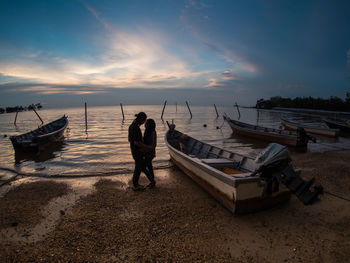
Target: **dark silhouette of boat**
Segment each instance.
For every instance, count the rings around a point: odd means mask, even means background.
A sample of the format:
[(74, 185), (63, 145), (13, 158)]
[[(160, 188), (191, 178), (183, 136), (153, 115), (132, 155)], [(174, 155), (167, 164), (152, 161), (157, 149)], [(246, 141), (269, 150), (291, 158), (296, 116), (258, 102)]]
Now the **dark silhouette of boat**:
[(58, 119), (40, 127), (32, 131), (19, 135), (15, 136), (11, 136), (10, 139), (15, 150), (41, 150), (51, 144), (62, 141), (64, 138), (63, 134), (68, 125), (68, 119), (65, 115)]

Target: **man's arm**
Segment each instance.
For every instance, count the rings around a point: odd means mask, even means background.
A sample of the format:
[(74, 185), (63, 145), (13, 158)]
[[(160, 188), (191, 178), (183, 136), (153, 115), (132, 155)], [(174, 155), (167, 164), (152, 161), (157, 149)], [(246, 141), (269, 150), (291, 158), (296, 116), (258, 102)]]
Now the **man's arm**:
[(153, 147), (149, 145), (147, 145), (139, 141), (135, 141), (134, 144), (135, 146), (139, 147), (141, 151), (147, 151), (145, 152), (153, 150)]

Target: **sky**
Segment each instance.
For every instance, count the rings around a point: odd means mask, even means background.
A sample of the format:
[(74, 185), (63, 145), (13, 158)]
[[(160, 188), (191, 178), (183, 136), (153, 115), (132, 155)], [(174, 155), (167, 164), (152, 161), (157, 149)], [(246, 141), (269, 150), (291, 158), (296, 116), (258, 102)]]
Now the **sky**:
[(267, 99), (274, 96), (291, 97), (313, 97), (328, 98), (333, 95), (344, 99), (350, 90), (350, 1), (294, 0), (245, 1), (231, 0), (138, 0), (34, 0), (30, 1), (0, 0), (0, 107), (23, 105), (40, 102), (49, 107), (80, 106), (84, 101), (91, 105), (150, 104), (176, 103), (183, 104), (187, 101), (194, 105), (232, 105), (236, 102), (241, 105), (252, 106), (261, 98)]

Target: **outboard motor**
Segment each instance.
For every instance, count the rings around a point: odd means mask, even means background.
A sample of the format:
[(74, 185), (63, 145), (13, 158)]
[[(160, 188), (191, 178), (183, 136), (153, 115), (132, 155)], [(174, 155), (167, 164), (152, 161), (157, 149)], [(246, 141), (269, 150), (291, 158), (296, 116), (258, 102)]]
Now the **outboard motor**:
[(270, 143), (268, 147), (263, 150), (256, 158), (255, 161), (258, 164), (262, 164), (259, 166), (264, 166), (266, 167), (275, 163), (285, 162), (288, 164), (291, 160), (287, 147), (276, 143)]
[(270, 193), (278, 191), (279, 183), (283, 184), (288, 188), (306, 205), (319, 201), (318, 195), (323, 193), (323, 186), (315, 186), (312, 192), (310, 188), (314, 182), (314, 178), (308, 181), (304, 181), (300, 176), (298, 172), (296, 172), (290, 164), (291, 159), (287, 147), (274, 143), (272, 143), (263, 151), (258, 155), (255, 161), (259, 166), (254, 174), (259, 174), (262, 179), (266, 184), (265, 192)]

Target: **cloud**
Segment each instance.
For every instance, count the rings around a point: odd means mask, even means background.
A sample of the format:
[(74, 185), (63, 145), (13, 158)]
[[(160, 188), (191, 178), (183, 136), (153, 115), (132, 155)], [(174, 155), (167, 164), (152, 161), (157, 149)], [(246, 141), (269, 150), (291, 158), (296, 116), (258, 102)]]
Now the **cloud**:
[(66, 94), (80, 95), (87, 94), (103, 94), (108, 92), (106, 88), (102, 87), (97, 87), (91, 86), (91, 87), (75, 85), (76, 86), (68, 85), (67, 86), (61, 85), (50, 85), (38, 83), (23, 83), (18, 82), (14, 83), (6, 83), (0, 84), (0, 88), (1, 92), (6, 93), (18, 93), (18, 92), (34, 94), (41, 95)]
[[(225, 44), (226, 40), (221, 40), (215, 37), (214, 38), (215, 32), (212, 31), (213, 25), (211, 21), (208, 21), (210, 17), (209, 15), (205, 13), (208, 9), (212, 7), (200, 1), (189, 0), (182, 11), (180, 16), (180, 20), (191, 36), (218, 56), (223, 59), (228, 63), (232, 65), (232, 69), (243, 74), (256, 74), (261, 72), (259, 66), (253, 61), (249, 57), (246, 52), (246, 45), (239, 44), (239, 40), (233, 40)], [(217, 28), (217, 32), (221, 30), (221, 28)], [(232, 42), (236, 41), (236, 43)]]
[(223, 80), (230, 81), (236, 80), (239, 78), (236, 75), (231, 72), (231, 70), (225, 70), (222, 74)]
[[(92, 14), (95, 19), (105, 27), (106, 33), (104, 41), (95, 54), (83, 55), (79, 57), (71, 57), (59, 56), (38, 50), (12, 50), (12, 54), (6, 58), (0, 60), (0, 84), (9, 83), (36, 83), (45, 85), (54, 92), (75, 92), (69, 89), (57, 89), (58, 85), (75, 87), (82, 86), (93, 86), (97, 91), (103, 87), (124, 88), (151, 88), (155, 85), (164, 88), (180, 87), (183, 82), (194, 80), (200, 76), (207, 74), (207, 70), (193, 71), (190, 67), (188, 61), (177, 54), (178, 50), (171, 49), (171, 36), (143, 28), (130, 32), (111, 26), (96, 9), (88, 5), (84, 1), (80, 1), (85, 8)], [(48, 92), (41, 89), (32, 89), (36, 92)], [(7, 50), (8, 55), (11, 51)]]
[[(243, 67), (249, 68), (249, 66), (236, 60), (233, 67), (218, 73), (216, 69), (202, 69), (203, 61), (199, 55), (198, 50), (194, 50), (185, 45), (176, 45), (171, 34), (159, 32), (150, 28), (140, 27), (136, 30), (127, 31), (108, 23), (98, 11), (81, 0), (82, 4), (97, 22), (102, 24), (106, 30), (104, 40), (99, 42), (99, 46), (95, 53), (83, 54), (74, 57), (61, 55), (57, 55), (39, 50), (11, 50), (7, 50), (7, 57), (2, 59), (0, 54), (0, 84), (9, 83), (21, 84), (26, 83), (36, 83), (30, 87), (20, 85), (16, 85), (16, 92), (26, 92), (30, 91), (41, 94), (56, 93), (75, 94), (81, 92), (105, 92), (105, 88), (175, 88), (188, 87), (203, 88), (224, 87), (231, 86), (233, 81), (238, 79), (239, 70)], [(225, 53), (221, 46), (213, 44), (210, 48), (220, 55)], [(190, 1), (188, 5), (195, 5), (199, 8), (205, 8), (205, 4), (195, 1)], [(92, 90), (81, 90), (80, 87), (92, 87)]]
[(102, 24), (107, 31), (112, 32), (113, 30), (112, 28), (107, 21), (103, 19), (100, 15), (100, 14), (97, 10), (93, 8), (89, 5), (84, 2), (86, 1), (80, 0), (79, 0), (88, 11)]
[(202, 9), (210, 7), (210, 6), (202, 1), (187, 0), (186, 2), (185, 0), (185, 8), (187, 9), (194, 8), (199, 10)]
[(205, 87), (210, 88), (214, 88), (229, 89), (237, 86), (238, 85), (234, 82), (239, 79), (238, 78), (235, 74), (233, 74), (231, 70), (227, 69), (228, 70), (225, 70), (217, 76), (208, 79), (209, 84)]
[(162, 85), (162, 88), (172, 88), (181, 86), (183, 81), (194, 80), (199, 77), (208, 73), (208, 71), (194, 71), (189, 67), (188, 62), (178, 56), (167, 50), (167, 37), (156, 32), (145, 30), (134, 34), (120, 30), (108, 35), (104, 44), (103, 52), (99, 55), (73, 58), (58, 56), (48, 53), (36, 51), (22, 51), (22, 53), (16, 53), (16, 58), (0, 60), (0, 67), (2, 76), (0, 79), (0, 83), (4, 82), (4, 77), (16, 81), (47, 84), (50, 88), (54, 85), (63, 85), (80, 86), (82, 85), (100, 87), (105, 86), (117, 88), (152, 88), (152, 85)]

